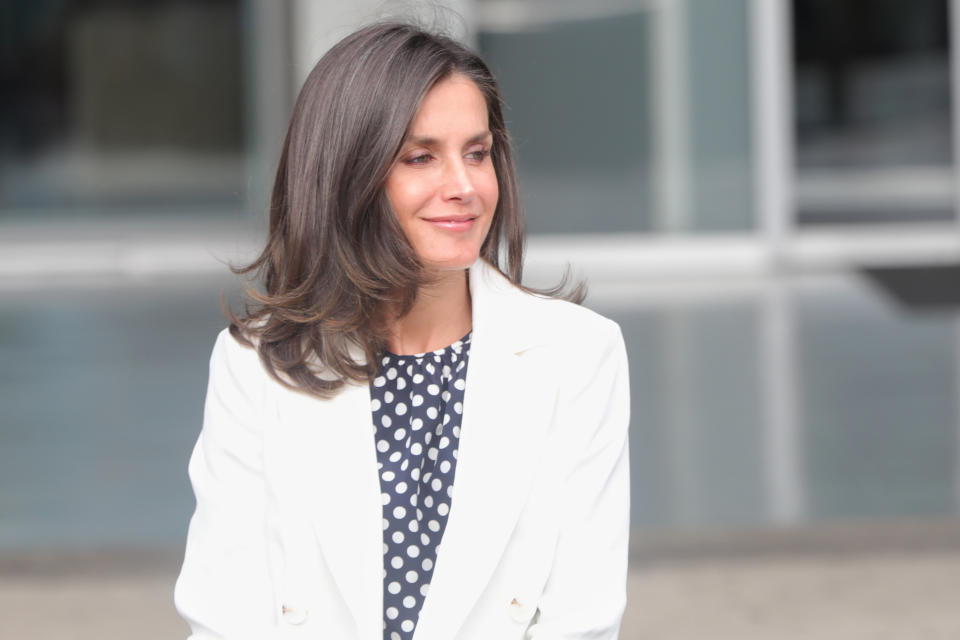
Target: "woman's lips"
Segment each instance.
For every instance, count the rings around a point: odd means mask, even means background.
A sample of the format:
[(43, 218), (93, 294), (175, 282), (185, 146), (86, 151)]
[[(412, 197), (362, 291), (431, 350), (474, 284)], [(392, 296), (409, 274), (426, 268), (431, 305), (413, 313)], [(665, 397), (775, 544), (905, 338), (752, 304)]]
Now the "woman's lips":
[(443, 217), (434, 218), (425, 220), (436, 227), (451, 231), (465, 231), (471, 228), (476, 218), (472, 216), (457, 216), (445, 218)]

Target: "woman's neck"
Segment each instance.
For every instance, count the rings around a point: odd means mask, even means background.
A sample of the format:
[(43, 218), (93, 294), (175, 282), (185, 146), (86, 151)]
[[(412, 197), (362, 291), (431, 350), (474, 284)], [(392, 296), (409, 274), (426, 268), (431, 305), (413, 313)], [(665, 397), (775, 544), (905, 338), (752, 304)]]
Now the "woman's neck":
[(437, 282), (420, 288), (413, 306), (408, 313), (388, 323), (388, 349), (397, 354), (414, 354), (443, 348), (455, 342), (472, 329), (471, 301), (466, 270), (451, 271)]

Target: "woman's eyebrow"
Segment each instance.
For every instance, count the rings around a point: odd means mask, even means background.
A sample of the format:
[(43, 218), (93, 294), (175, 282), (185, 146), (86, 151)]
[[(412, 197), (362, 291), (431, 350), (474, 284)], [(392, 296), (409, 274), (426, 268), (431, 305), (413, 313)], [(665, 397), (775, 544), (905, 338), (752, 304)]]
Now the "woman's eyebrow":
[[(434, 146), (438, 145), (440, 141), (436, 138), (425, 136), (410, 136), (405, 142), (406, 144), (410, 144), (426, 146)], [(470, 144), (482, 141), (492, 136), (491, 131), (487, 130), (474, 135), (467, 140), (467, 144)]]

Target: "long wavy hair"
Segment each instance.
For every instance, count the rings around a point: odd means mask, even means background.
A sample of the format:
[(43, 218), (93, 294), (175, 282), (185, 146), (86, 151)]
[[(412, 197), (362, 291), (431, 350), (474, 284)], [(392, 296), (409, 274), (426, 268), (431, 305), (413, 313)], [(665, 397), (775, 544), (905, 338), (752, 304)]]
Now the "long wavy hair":
[[(348, 381), (367, 381), (375, 374), (377, 358), (386, 346), (385, 312), (408, 312), (420, 287), (429, 281), (385, 194), (384, 184), (425, 94), (439, 81), (458, 73), (472, 80), (485, 98), (493, 141), (491, 154), (500, 193), (490, 230), (481, 248), (480, 255), (519, 287), (522, 274), (524, 232), (515, 167), (496, 80), (479, 56), (454, 40), (404, 23), (376, 23), (347, 36), (320, 59), (307, 78), (296, 101), (282, 151), (271, 196), (269, 234), (265, 249), (251, 264), (232, 268), (236, 274), (255, 274), (263, 290), (247, 285), (247, 303), (241, 316), (227, 310), (232, 335), (243, 344), (255, 346), (266, 369), (281, 383), (323, 397), (331, 397)], [(580, 286), (567, 298), (582, 299)], [(562, 285), (544, 294), (555, 295)]]

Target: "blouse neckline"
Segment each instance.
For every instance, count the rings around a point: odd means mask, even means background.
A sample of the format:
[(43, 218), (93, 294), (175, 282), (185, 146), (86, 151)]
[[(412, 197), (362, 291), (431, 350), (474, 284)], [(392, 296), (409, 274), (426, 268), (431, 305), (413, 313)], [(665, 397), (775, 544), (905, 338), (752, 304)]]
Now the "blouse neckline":
[(471, 338), (472, 328), (463, 337), (451, 344), (442, 348), (415, 354), (397, 354), (392, 352), (385, 348), (381, 357), (391, 360), (406, 358), (417, 359), (421, 359), (428, 356), (443, 356), (450, 353), (461, 353), (465, 345), (469, 344)]

